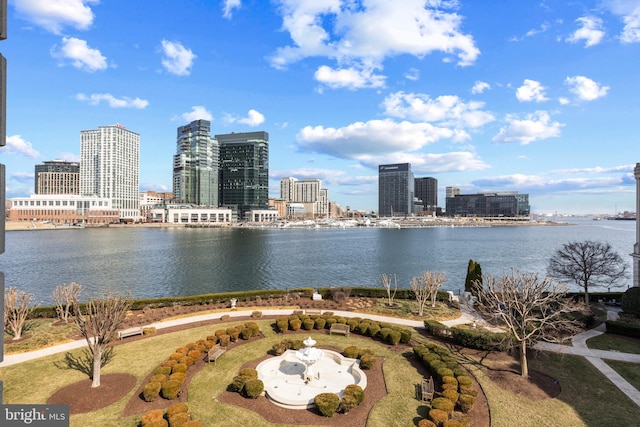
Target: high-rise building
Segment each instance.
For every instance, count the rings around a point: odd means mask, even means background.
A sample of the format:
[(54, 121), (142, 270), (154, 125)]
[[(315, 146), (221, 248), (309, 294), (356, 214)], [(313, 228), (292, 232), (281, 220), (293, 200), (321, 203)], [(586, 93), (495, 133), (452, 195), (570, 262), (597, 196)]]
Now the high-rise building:
[(445, 197), (447, 198), (454, 197), (459, 194), (461, 194), (461, 192), (460, 188), (449, 186), (445, 188)]
[(210, 122), (206, 120), (196, 120), (187, 125), (178, 127), (177, 131), (176, 152), (173, 159), (173, 191), (174, 199), (177, 203), (190, 204), (202, 206), (219, 206), (219, 153), (218, 142), (210, 136)]
[(437, 179), (430, 177), (425, 177), (421, 178), (415, 178), (415, 196), (422, 201), (422, 211), (436, 212), (437, 208)]
[(118, 209), (122, 220), (136, 220), (140, 217), (139, 206), (139, 168), (140, 136), (118, 124), (107, 126), (101, 126), (97, 129), (80, 131), (81, 144), (80, 149), (80, 195), (91, 195), (111, 199), (113, 208)]
[(379, 165), (379, 210), (378, 214), (382, 217), (411, 215), (413, 213), (414, 191), (414, 177), (409, 163), (403, 163), (401, 164), (395, 164)]
[(294, 200), (294, 186), (297, 181), (297, 178), (290, 177), (286, 177), (281, 179), (280, 184), (280, 198), (288, 202)]
[(220, 175), (221, 205), (235, 209), (239, 219), (244, 218), (251, 209), (268, 209), (268, 159), (269, 137), (268, 133), (263, 131), (258, 132), (236, 133), (215, 135), (220, 151)]
[(62, 160), (53, 160), (51, 161), (45, 161), (41, 164), (35, 165), (35, 169), (34, 190), (35, 194), (48, 195), (80, 195), (80, 164), (77, 162), (70, 162)]

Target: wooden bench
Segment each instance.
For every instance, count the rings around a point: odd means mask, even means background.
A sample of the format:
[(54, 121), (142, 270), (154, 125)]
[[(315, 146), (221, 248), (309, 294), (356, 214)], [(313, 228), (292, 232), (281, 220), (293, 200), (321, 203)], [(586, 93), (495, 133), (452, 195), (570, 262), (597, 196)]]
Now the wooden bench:
[(350, 326), (346, 324), (338, 323), (334, 323), (330, 328), (329, 333), (332, 334), (340, 334), (348, 337), (350, 333)]
[(137, 335), (143, 335), (143, 328), (141, 327), (134, 327), (126, 329), (125, 329), (118, 331), (118, 339), (122, 339), (126, 337)]
[(208, 351), (207, 358), (207, 362), (214, 362), (221, 356), (226, 352), (226, 348), (222, 347), (220, 344), (216, 344)]
[(434, 384), (433, 379), (432, 377), (428, 378), (430, 379), (424, 378), (421, 385), (421, 395), (422, 401), (426, 401), (430, 403), (433, 398), (434, 392)]

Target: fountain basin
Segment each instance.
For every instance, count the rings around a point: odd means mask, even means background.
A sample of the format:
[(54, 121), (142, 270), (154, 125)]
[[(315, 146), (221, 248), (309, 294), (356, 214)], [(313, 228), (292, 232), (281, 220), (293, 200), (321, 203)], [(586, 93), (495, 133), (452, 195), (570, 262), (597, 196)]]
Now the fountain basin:
[(288, 350), (282, 355), (265, 360), (257, 366), (258, 378), (263, 381), (267, 398), (277, 405), (290, 409), (306, 409), (313, 406), (315, 396), (321, 393), (336, 393), (341, 397), (344, 390), (349, 384), (355, 384), (365, 390), (367, 382), (366, 374), (359, 368), (359, 360), (345, 357), (335, 351), (327, 350), (322, 350), (323, 356), (313, 363), (313, 381), (306, 381), (304, 377), (307, 367), (298, 357), (297, 352), (293, 350)]

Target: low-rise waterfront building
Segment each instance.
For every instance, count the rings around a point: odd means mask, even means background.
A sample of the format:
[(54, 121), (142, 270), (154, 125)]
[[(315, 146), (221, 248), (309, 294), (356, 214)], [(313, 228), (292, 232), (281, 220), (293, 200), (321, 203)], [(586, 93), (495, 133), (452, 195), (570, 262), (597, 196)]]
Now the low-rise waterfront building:
[(30, 197), (16, 198), (11, 199), (11, 207), (9, 211), (9, 221), (47, 221), (53, 224), (81, 224), (94, 225), (119, 223), (119, 210), (113, 208), (111, 199), (92, 196), (68, 195), (31, 195)]
[(468, 216), (487, 217), (507, 217), (530, 216), (530, 208), (528, 194), (520, 194), (517, 192), (499, 192), (497, 193), (457, 194), (452, 197), (447, 197), (446, 202), (446, 215), (451, 216), (470, 217)]

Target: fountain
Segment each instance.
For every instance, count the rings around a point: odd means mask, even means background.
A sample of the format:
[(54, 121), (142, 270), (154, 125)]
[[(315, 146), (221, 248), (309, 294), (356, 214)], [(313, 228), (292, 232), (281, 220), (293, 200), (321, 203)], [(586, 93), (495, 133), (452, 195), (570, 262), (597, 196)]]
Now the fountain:
[(281, 355), (263, 361), (256, 367), (259, 379), (263, 381), (267, 398), (276, 405), (290, 409), (306, 409), (314, 405), (314, 399), (317, 394), (324, 393), (335, 393), (341, 396), (345, 388), (351, 384), (356, 384), (365, 389), (367, 381), (366, 376), (359, 366), (359, 360), (345, 357), (332, 350), (322, 350), (315, 347), (316, 341), (309, 337), (303, 341), (306, 347), (299, 350), (287, 350)]

